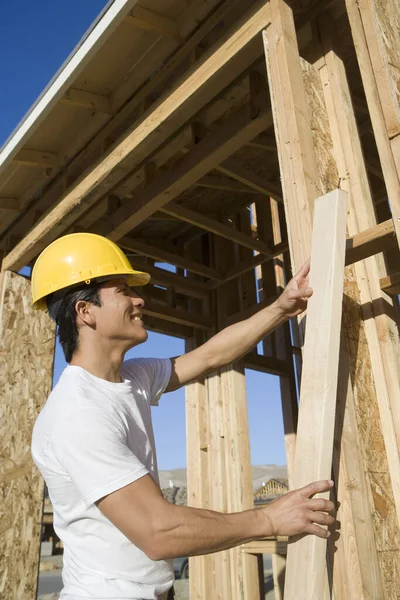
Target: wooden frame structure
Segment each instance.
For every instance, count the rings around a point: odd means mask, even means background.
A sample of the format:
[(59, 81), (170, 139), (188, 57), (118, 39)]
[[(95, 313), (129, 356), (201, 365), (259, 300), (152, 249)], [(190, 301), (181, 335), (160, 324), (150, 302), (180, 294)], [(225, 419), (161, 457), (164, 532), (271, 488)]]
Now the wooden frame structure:
[[(24, 374), (21, 360), (36, 361), (35, 354), (20, 355), (21, 334), (28, 322), (33, 341), (43, 339), (48, 350), (39, 354), (44, 383), (51, 375), (54, 332), (46, 319), (28, 312), (29, 283), (14, 272), (33, 263), (42, 248), (59, 235), (74, 231), (96, 231), (116, 241), (129, 255), (133, 265), (150, 271), (153, 283), (145, 293), (148, 328), (183, 338), (190, 350), (222, 327), (249, 316), (273, 299), (310, 253), (315, 198), (339, 189), (348, 194), (346, 262), (332, 467), (341, 533), (331, 536), (324, 565), (299, 563), (304, 578), (323, 573), (324, 597), (338, 600), (389, 599), (400, 597), (400, 404), (398, 312), (400, 215), (400, 121), (399, 96), (400, 36), (398, 0), (209, 0), (176, 0), (168, 4), (114, 0), (88, 37), (99, 33), (89, 53), (73, 71), (69, 61), (50, 86), (36, 107), (0, 152), (0, 254), (2, 259), (1, 354), (6, 378), (14, 377), (26, 397), (27, 425), (10, 454), (5, 436), (0, 453), (15, 462), (3, 466), (1, 485), (11, 508), (18, 504), (22, 479), (28, 470), (29, 424), (45, 399), (46, 387), (37, 391), (35, 369)], [(242, 361), (187, 387), (188, 493), (191, 505), (225, 511), (242, 511), (253, 506), (244, 368), (253, 368), (280, 377), (289, 480), (293, 488), (304, 321), (288, 323), (264, 341), (262, 352), (250, 352)], [(258, 600), (262, 597), (259, 555), (273, 552), (277, 598), (283, 598), (285, 540), (270, 540), (190, 560), (190, 600)], [(39, 548), (40, 485), (29, 486), (29, 511), (18, 559), (9, 552), (2, 559), (0, 591), (12, 590), (10, 598), (34, 598), (37, 570), (28, 564), (34, 547)], [(10, 549), (16, 533), (2, 512), (0, 529)], [(4, 384), (0, 408), (11, 407), (13, 390)], [(26, 574), (16, 589), (13, 580), (23, 564)], [(16, 427), (9, 412), (6, 428)], [(176, 267), (172, 272), (161, 267), (164, 262)], [(292, 598), (289, 581), (285, 598)]]

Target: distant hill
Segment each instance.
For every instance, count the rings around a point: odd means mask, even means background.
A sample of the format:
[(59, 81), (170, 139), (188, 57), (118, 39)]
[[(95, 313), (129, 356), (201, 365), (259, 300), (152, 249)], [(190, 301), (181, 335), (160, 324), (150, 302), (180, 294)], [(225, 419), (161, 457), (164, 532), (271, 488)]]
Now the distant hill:
[[(253, 490), (256, 490), (261, 487), (264, 483), (273, 478), (282, 479), (287, 479), (287, 466), (275, 465), (271, 465), (257, 465), (252, 467)], [(159, 472), (161, 488), (167, 488), (172, 486), (177, 487), (186, 487), (187, 483), (187, 477), (186, 468), (182, 468), (178, 469), (161, 471)]]

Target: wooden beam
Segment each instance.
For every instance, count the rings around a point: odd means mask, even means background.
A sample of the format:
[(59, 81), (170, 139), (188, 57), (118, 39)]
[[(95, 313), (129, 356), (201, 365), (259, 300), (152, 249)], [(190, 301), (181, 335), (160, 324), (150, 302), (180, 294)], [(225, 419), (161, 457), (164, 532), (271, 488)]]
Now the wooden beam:
[[(250, 16), (246, 15), (235, 31), (224, 38), (217, 49), (206, 56), (200, 65), (196, 68), (170, 92), (163, 96), (150, 113), (145, 115), (142, 120), (124, 135), (104, 158), (100, 159), (95, 166), (83, 174), (78, 182), (41, 222), (37, 224), (21, 242), (3, 261), (3, 269), (19, 269), (35, 257), (48, 243), (54, 239), (85, 211), (117, 181), (121, 178), (121, 173), (116, 172), (118, 166), (145, 140), (154, 132), (160, 129), (161, 125), (196, 93), (211, 77), (215, 75), (251, 41), (252, 41), (269, 22), (269, 5), (262, 1), (252, 8)], [(259, 133), (256, 126), (253, 137)], [(244, 144), (249, 139), (243, 139)]]
[(282, 201), (282, 194), (280, 188), (274, 184), (269, 182), (263, 178), (243, 167), (234, 159), (229, 159), (215, 168), (219, 172), (229, 176), (246, 185), (250, 188), (262, 194), (273, 198), (278, 201)]
[(143, 314), (181, 325), (207, 331), (212, 328), (212, 323), (210, 319), (201, 315), (185, 311), (185, 310), (177, 308), (173, 308), (163, 304), (160, 304), (147, 298), (145, 293), (142, 294), (145, 301), (145, 305), (143, 309)]
[(130, 262), (134, 268), (138, 268), (147, 272), (151, 275), (151, 283), (162, 286), (171, 287), (176, 291), (195, 298), (202, 299), (206, 299), (209, 295), (209, 290), (206, 284), (197, 281), (152, 265), (144, 262), (135, 258), (130, 258)]
[[(315, 292), (308, 302), (307, 318), (298, 427), (297, 432), (294, 483), (295, 488), (303, 487), (309, 482), (331, 478), (335, 417), (344, 277), (347, 201), (347, 193), (337, 190), (318, 199), (315, 203), (310, 276), (310, 285)], [(289, 545), (285, 592), (286, 600), (296, 600), (300, 598), (323, 598), (325, 589), (326, 549), (326, 540), (315, 536), (305, 536)], [(331, 227), (326, 227), (328, 221)]]
[(400, 294), (400, 273), (398, 272), (384, 277), (380, 279), (380, 286), (382, 290), (386, 293), (390, 295), (394, 295), (396, 296)]
[(19, 199), (15, 198), (0, 197), (0, 210), (4, 211), (9, 213), (16, 214), (20, 211), (21, 208)]
[(194, 331), (195, 331), (193, 327), (191, 327), (153, 316), (147, 314), (145, 318), (145, 326), (146, 330), (154, 331), (154, 332), (176, 337), (185, 340), (193, 336)]
[(266, 134), (267, 133), (262, 133), (253, 140), (245, 145), (252, 147), (273, 152), (277, 152), (276, 140), (274, 136)]
[(287, 550), (288, 544), (287, 540), (279, 539), (268, 539), (262, 540), (249, 542), (245, 544), (241, 545), (241, 551), (245, 553), (258, 554), (278, 554), (287, 555)]
[(136, 28), (148, 31), (152, 31), (159, 34), (173, 38), (178, 42), (184, 41), (185, 39), (180, 33), (178, 23), (174, 20), (163, 15), (149, 10), (141, 6), (137, 6), (126, 16), (126, 21), (131, 24)]
[(382, 223), (353, 236), (346, 241), (346, 265), (348, 265), (364, 259), (398, 245), (392, 218)]
[(105, 96), (82, 90), (70, 88), (61, 99), (61, 102), (67, 105), (78, 106), (89, 109), (97, 113), (103, 113), (109, 115), (113, 115), (109, 98)]
[(286, 375), (289, 371), (289, 367), (287, 362), (274, 357), (270, 357), (258, 354), (257, 352), (250, 352), (244, 356), (242, 360), (243, 360), (245, 368), (250, 369), (257, 371), (275, 375)]
[[(398, 100), (398, 92), (395, 88), (395, 82), (398, 75), (399, 43), (395, 44), (395, 39), (399, 40), (399, 34), (395, 15), (388, 16), (395, 11), (395, 3), (389, 2), (380, 5), (380, 11), (375, 0), (364, 0), (360, 3), (355, 3), (351, 0), (346, 0), (346, 7), (359, 65), (373, 130), (386, 187), (390, 202), (397, 239), (400, 245), (400, 157), (396, 155), (396, 144), (394, 136), (400, 132), (400, 110)], [(381, 28), (386, 20), (386, 33), (382, 34)], [(394, 55), (388, 61), (388, 51)], [(397, 75), (393, 76), (397, 68)]]
[(193, 184), (194, 187), (201, 187), (206, 188), (223, 190), (231, 192), (240, 193), (254, 194), (256, 191), (248, 186), (228, 177), (221, 177), (214, 175), (207, 175), (202, 178)]
[(213, 133), (192, 148), (175, 168), (167, 171), (151, 183), (140, 193), (135, 194), (134, 198), (127, 201), (118, 209), (111, 219), (105, 219), (101, 228), (95, 231), (106, 235), (115, 242), (154, 213), (162, 208), (215, 166), (236, 150), (242, 147), (246, 140), (251, 139), (271, 123), (271, 114), (267, 111), (261, 112), (257, 118), (251, 120), (246, 106), (224, 123)]
[(240, 231), (209, 218), (196, 211), (194, 211), (176, 203), (170, 202), (160, 210), (164, 213), (177, 218), (219, 236), (245, 247), (267, 255), (271, 255), (271, 249), (265, 244), (245, 234)]
[(140, 241), (125, 237), (119, 240), (119, 245), (124, 249), (139, 254), (150, 257), (156, 260), (168, 263), (197, 274), (209, 279), (222, 280), (222, 275), (215, 270), (207, 266), (179, 255), (158, 248)]
[(13, 159), (13, 162), (24, 165), (37, 167), (48, 168), (58, 168), (60, 165), (60, 161), (58, 156), (54, 153), (50, 152), (46, 152), (35, 150), (26, 149), (24, 148), (17, 153)]

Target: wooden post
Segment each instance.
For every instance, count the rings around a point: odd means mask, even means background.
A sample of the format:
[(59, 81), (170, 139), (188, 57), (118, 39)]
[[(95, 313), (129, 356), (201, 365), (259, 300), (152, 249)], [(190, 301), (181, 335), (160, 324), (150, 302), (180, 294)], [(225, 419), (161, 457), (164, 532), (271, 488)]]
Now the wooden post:
[[(299, 417), (297, 435), (294, 480), (295, 488), (302, 487), (311, 481), (330, 479), (332, 462), (340, 335), (344, 273), (347, 201), (347, 194), (338, 190), (316, 200), (315, 209), (311, 262), (310, 283), (314, 293), (308, 304)], [(315, 536), (305, 536), (288, 546), (288, 560), (285, 593), (286, 600), (294, 600), (300, 597), (315, 600), (323, 598), (325, 582), (325, 568), (326, 540)]]
[(30, 447), (33, 424), (51, 389), (55, 336), (55, 325), (45, 313), (32, 311), (31, 304), (30, 282), (26, 277), (8, 271), (0, 273), (0, 353), (1, 359), (0, 380), (1, 398), (0, 403), (1, 421), (0, 450), (1, 459), (0, 492), (2, 500), (0, 507), (1, 552), (0, 557), (0, 594), (2, 598), (36, 600), (38, 569), (40, 553), (43, 495), (44, 487), (43, 481), (31, 458)]

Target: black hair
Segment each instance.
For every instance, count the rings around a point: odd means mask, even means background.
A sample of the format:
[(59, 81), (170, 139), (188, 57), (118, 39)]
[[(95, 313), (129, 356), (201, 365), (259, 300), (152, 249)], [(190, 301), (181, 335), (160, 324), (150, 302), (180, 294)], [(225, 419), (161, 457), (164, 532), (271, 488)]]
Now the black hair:
[(57, 332), (67, 363), (70, 363), (74, 354), (78, 350), (79, 334), (77, 323), (76, 303), (82, 300), (90, 302), (96, 306), (101, 306), (102, 304), (99, 293), (101, 284), (97, 282), (90, 282), (92, 283), (75, 286), (65, 293), (63, 289), (61, 294), (56, 292), (47, 298), (47, 304), (49, 313), (57, 325)]

